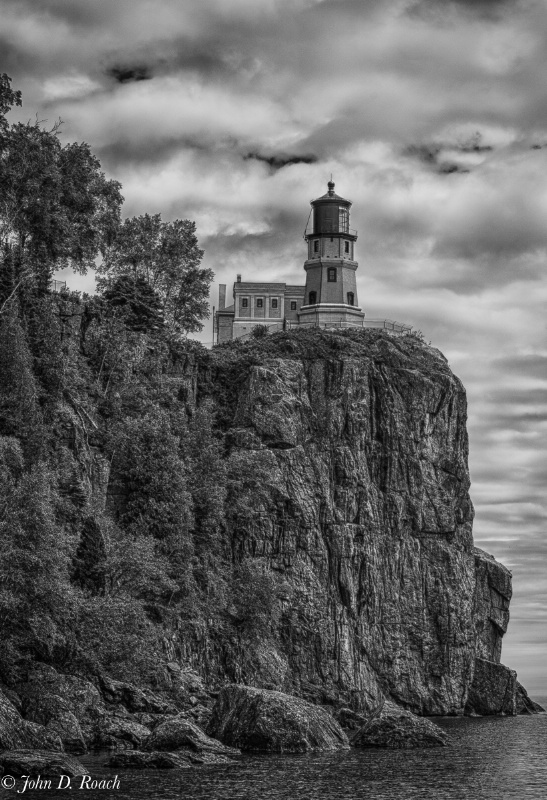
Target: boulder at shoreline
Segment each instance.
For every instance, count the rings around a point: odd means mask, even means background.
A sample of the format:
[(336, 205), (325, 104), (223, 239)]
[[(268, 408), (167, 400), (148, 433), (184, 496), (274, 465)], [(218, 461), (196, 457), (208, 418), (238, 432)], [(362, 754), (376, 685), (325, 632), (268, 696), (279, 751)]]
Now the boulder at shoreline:
[(175, 751), (183, 748), (187, 748), (196, 753), (215, 753), (221, 755), (239, 755), (239, 749), (228, 747), (219, 741), (208, 736), (194, 723), (187, 719), (184, 714), (179, 714), (158, 725), (143, 744), (143, 750), (152, 751)]
[(441, 728), (425, 718), (416, 716), (410, 712), (400, 708), (391, 702), (386, 702), (380, 713), (364, 724), (351, 738), (351, 744), (355, 747), (377, 747), (393, 749), (426, 748), (444, 746), (448, 743), (448, 736)]
[(245, 751), (258, 752), (301, 753), (312, 751), (325, 751), (349, 748), (349, 743), (346, 734), (326, 709), (280, 692), (232, 684), (220, 690), (206, 733), (219, 739), (225, 744)]
[(49, 751), (31, 750), (14, 750), (0, 753), (0, 774), (5, 774), (18, 778), (23, 775), (31, 777), (37, 776), (44, 777), (59, 777), (63, 775), (71, 777), (89, 774), (88, 770), (75, 758), (67, 754)]

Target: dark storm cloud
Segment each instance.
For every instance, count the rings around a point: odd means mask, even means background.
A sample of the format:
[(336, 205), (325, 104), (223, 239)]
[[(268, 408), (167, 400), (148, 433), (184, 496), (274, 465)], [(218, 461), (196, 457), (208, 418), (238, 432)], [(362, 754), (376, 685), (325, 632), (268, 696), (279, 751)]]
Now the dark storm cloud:
[(453, 152), (465, 154), (484, 154), (493, 151), (492, 145), (483, 144), (483, 138), (481, 133), (477, 131), (465, 141), (453, 142), (439, 142), (435, 143), (410, 145), (403, 149), (403, 155), (417, 159), (425, 164), (435, 168), (441, 173), (464, 172), (469, 172), (470, 170), (446, 159), (445, 154), (447, 150)]
[(150, 80), (152, 77), (152, 70), (147, 65), (139, 64), (141, 65), (125, 66), (113, 66), (106, 70), (106, 73), (113, 78), (119, 83), (128, 83), (134, 81)]
[[(236, 43), (242, 34), (242, 30), (234, 31), (232, 36), (229, 30), (218, 31), (213, 25), (209, 30), (203, 32), (197, 39), (186, 35), (167, 37), (150, 44), (139, 43), (127, 56), (128, 67), (138, 59), (145, 65), (148, 72), (159, 78), (172, 75), (183, 75), (191, 72), (198, 75), (203, 79), (217, 79), (226, 82), (253, 71), (254, 57), (239, 49)], [(105, 72), (110, 73), (117, 68), (116, 62), (120, 53), (112, 53), (107, 56), (110, 65)]]
[(274, 170), (278, 170), (286, 166), (302, 163), (305, 164), (312, 164), (317, 162), (318, 158), (313, 155), (301, 156), (284, 154), (270, 155), (265, 155), (257, 153), (249, 153), (243, 156), (244, 160), (250, 159), (254, 159), (265, 163)]
[(422, 16), (437, 19), (445, 19), (449, 10), (464, 12), (487, 19), (496, 20), (503, 14), (520, 6), (519, 0), (445, 0), (441, 3), (437, 0), (417, 0), (411, 4), (409, 11), (410, 15)]
[(489, 145), (482, 144), (482, 135), (477, 131), (470, 139), (469, 141), (461, 144), (456, 148), (465, 153), (484, 153), (492, 151), (493, 147)]
[(437, 172), (441, 174), (467, 173), (471, 170), (451, 161), (443, 159), (441, 155), (442, 149), (442, 145), (411, 145), (404, 150), (403, 154), (416, 159), (429, 166)]

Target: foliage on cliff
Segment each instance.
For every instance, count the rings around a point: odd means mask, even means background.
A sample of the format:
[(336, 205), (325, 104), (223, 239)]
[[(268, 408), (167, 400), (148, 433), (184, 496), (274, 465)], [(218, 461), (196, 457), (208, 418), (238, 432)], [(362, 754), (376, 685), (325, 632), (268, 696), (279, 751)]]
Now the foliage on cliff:
[[(0, 616), (5, 646), (0, 657), (0, 679), (11, 684), (34, 658), (54, 664), (73, 664), (88, 671), (105, 670), (120, 677), (161, 681), (161, 665), (166, 659), (164, 640), (172, 630), (208, 624), (241, 649), (267, 636), (275, 621), (279, 582), (260, 560), (252, 563), (232, 558), (234, 538), (252, 514), (258, 487), (269, 483), (272, 466), (269, 452), (252, 461), (243, 453), (231, 454), (216, 426), (214, 410), (207, 401), (189, 415), (179, 396), (181, 387), (167, 377), (177, 359), (207, 359), (199, 344), (171, 339), (168, 330), (139, 332), (99, 298), (84, 302), (50, 295), (24, 314), (11, 302), (0, 319), (0, 358), (4, 379), (0, 386), (0, 494), (2, 501), (0, 584)], [(93, 458), (110, 469), (107, 508), (95, 502), (89, 480)]]
[[(205, 409), (189, 421), (162, 376), (176, 349), (184, 348), (184, 333), (201, 329), (212, 272), (203, 268), (193, 221), (163, 222), (158, 214), (121, 221), (121, 184), (106, 178), (86, 143), (62, 145), (57, 125), (47, 131), (39, 122), (9, 125), (6, 114), (22, 101), (7, 75), (0, 75), (0, 491), (1, 516), (0, 621), (4, 646), (0, 658), (0, 679), (13, 682), (30, 659), (81, 664), (83, 668), (146, 676), (159, 664), (164, 622), (175, 617), (198, 621), (225, 591), (226, 576), (215, 561), (222, 557), (218, 531), (222, 528), (228, 473), (220, 456), (221, 445), (212, 433), (212, 415)], [(55, 271), (71, 266), (78, 273), (95, 266), (100, 253), (100, 295), (84, 302), (75, 294), (51, 295), (49, 285)], [(107, 510), (92, 497), (92, 460), (119, 476), (120, 504)]]

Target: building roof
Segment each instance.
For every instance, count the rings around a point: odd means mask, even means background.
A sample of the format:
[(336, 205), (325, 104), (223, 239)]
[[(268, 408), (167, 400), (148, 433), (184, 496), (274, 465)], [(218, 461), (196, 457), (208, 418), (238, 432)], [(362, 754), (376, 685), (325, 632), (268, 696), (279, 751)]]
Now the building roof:
[(226, 313), (235, 313), (235, 309), (234, 304), (231, 304), (230, 306), (220, 309), (217, 310), (217, 313), (221, 313), (219, 314)]
[(260, 291), (275, 290), (283, 293), (288, 290), (294, 290), (295, 288), (300, 289), (305, 287), (300, 287), (288, 286), (284, 283), (276, 283), (270, 282), (266, 283), (254, 282), (241, 282), (234, 282), (234, 291)]
[(323, 202), (331, 202), (342, 203), (348, 205), (352, 205), (351, 201), (345, 199), (340, 196), (334, 192), (334, 187), (335, 185), (333, 181), (328, 181), (328, 192), (310, 203), (313, 205), (316, 203)]

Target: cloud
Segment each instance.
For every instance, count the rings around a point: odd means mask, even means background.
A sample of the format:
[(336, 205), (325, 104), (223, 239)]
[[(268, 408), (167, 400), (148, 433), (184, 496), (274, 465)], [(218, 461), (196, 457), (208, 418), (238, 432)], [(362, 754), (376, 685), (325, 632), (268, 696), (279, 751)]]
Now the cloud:
[(473, 17), (480, 17), (486, 20), (499, 21), (506, 13), (513, 13), (524, 5), (518, 0), (447, 0), (441, 8), (437, 0), (415, 0), (409, 5), (408, 15), (432, 19), (446, 21), (448, 14), (459, 14), (463, 13)]
[(114, 78), (119, 83), (128, 83), (134, 81), (150, 80), (152, 77), (151, 69), (145, 64), (137, 64), (139, 65), (127, 66), (115, 66), (111, 67), (107, 70), (107, 74)]
[(547, 353), (534, 353), (519, 356), (505, 356), (495, 359), (492, 366), (496, 368), (501, 372), (517, 376), (525, 375), (545, 380), (547, 376)]
[(284, 154), (267, 155), (256, 153), (249, 153), (243, 157), (246, 159), (255, 159), (259, 161), (262, 161), (267, 164), (274, 170), (280, 169), (286, 166), (300, 163), (309, 164), (317, 162), (318, 158), (313, 155), (306, 155), (300, 156)]

